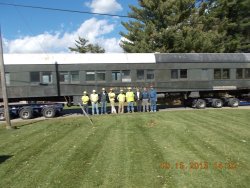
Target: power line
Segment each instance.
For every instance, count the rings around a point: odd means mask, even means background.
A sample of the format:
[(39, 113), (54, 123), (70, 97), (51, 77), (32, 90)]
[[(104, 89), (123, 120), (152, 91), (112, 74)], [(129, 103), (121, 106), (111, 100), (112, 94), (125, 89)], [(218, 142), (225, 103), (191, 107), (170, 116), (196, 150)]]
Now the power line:
[(126, 18), (130, 18), (129, 16), (123, 15), (114, 14), (102, 13), (98, 13), (86, 11), (73, 10), (65, 9), (54, 8), (38, 6), (25, 5), (21, 4), (6, 3), (0, 2), (0, 5), (5, 6), (10, 6), (26, 8), (39, 9), (44, 10), (57, 11), (64, 12), (75, 13), (86, 14), (95, 15), (106, 16), (117, 17)]

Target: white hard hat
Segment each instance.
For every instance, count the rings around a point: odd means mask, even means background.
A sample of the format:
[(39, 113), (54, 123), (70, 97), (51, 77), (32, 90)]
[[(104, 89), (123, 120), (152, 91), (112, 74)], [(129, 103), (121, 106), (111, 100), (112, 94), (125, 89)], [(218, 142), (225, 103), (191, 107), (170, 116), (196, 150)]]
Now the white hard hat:
[(102, 88), (103, 91), (105, 91), (105, 88)]
[(95, 91), (97, 90), (93, 90), (93, 93), (97, 92)]
[(84, 91), (83, 94), (86, 94), (88, 92)]

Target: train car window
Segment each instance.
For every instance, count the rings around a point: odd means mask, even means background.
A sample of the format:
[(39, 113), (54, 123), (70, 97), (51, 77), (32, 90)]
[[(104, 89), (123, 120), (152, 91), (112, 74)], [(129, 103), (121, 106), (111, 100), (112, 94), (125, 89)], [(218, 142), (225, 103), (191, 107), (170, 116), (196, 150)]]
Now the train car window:
[(222, 69), (222, 79), (230, 79), (230, 69)]
[(105, 81), (106, 80), (105, 75), (106, 77), (106, 72), (104, 71), (97, 71), (96, 76), (97, 74), (97, 81)]
[(245, 78), (248, 79), (250, 78), (250, 68), (246, 68), (245, 71)]
[(6, 85), (9, 86), (10, 84), (10, 73), (5, 72)]
[(236, 79), (243, 79), (243, 69), (241, 68), (237, 69), (236, 70)]
[(131, 79), (130, 70), (123, 70), (122, 73), (122, 82), (131, 82)]
[(120, 81), (121, 79), (121, 72), (119, 70), (115, 70), (113, 71), (112, 72), (112, 81)]
[(69, 72), (62, 72), (58, 73), (60, 74), (60, 82), (63, 83), (69, 83)]
[(137, 80), (144, 80), (144, 70), (137, 70)]
[(154, 80), (154, 70), (147, 70), (147, 80)]
[(221, 79), (221, 69), (214, 69), (214, 79)]
[(42, 83), (48, 84), (52, 83), (52, 72), (42, 72), (41, 77), (42, 75)]
[(86, 81), (95, 81), (95, 72), (91, 71), (87, 71), (86, 74)]
[(80, 80), (79, 75), (79, 71), (71, 71), (70, 74), (71, 82), (79, 82)]
[(176, 69), (172, 69), (171, 72), (171, 79), (178, 79), (178, 70)]
[(40, 72), (30, 72), (30, 82), (33, 83), (39, 83), (40, 81)]
[(180, 69), (180, 78), (184, 79), (187, 78), (187, 69)]

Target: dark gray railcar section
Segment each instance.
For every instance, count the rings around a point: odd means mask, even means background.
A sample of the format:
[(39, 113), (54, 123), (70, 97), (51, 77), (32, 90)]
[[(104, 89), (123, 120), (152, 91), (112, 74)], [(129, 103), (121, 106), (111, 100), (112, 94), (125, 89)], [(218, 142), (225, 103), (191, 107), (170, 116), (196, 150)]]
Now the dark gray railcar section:
[[(148, 87), (153, 84), (156, 87), (158, 92), (177, 92), (200, 91), (213, 91), (214, 86), (234, 86), (238, 90), (250, 90), (250, 79), (236, 79), (235, 73), (237, 68), (250, 68), (250, 54), (155, 54), (156, 62), (158, 63), (143, 63), (127, 64), (123, 63), (119, 64), (69, 64), (61, 64), (58, 61), (58, 68), (59, 72), (64, 71), (79, 71), (80, 80), (79, 83), (74, 83), (70, 84), (64, 83), (60, 83), (60, 93), (58, 93), (57, 85), (55, 64), (45, 65), (37, 64), (30, 65), (26, 64), (6, 65), (6, 72), (10, 73), (10, 84), (8, 87), (8, 93), (10, 98), (25, 98), (38, 97), (46, 99), (48, 97), (66, 96), (82, 95), (83, 90), (90, 92), (94, 89), (100, 92), (102, 87), (107, 88), (105, 89), (114, 88), (117, 93), (120, 88), (127, 88), (128, 86), (137, 87)], [(51, 84), (35, 83), (37, 84), (30, 83), (30, 72), (34, 71), (52, 71), (53, 79)], [(131, 70), (131, 82), (112, 81), (111, 74), (112, 70)], [(86, 71), (106, 71), (106, 81), (86, 81)], [(154, 80), (136, 80), (136, 72), (138, 69), (147, 70), (154, 70)], [(214, 74), (214, 69), (222, 68), (230, 69), (230, 79), (218, 80), (214, 80), (213, 74)], [(171, 69), (187, 69), (187, 78), (183, 79), (171, 79)]]

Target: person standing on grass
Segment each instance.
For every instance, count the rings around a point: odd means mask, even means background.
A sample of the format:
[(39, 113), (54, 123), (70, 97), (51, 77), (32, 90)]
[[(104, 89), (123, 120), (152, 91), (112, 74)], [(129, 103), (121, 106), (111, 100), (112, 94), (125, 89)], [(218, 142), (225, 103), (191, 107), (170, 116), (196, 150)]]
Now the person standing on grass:
[(120, 93), (117, 97), (117, 99), (119, 102), (118, 114), (119, 113), (124, 113), (124, 109), (125, 97), (126, 97), (125, 94), (124, 94), (122, 89), (121, 88)]
[(94, 89), (91, 95), (90, 94), (90, 98), (92, 105), (92, 115), (96, 114), (95, 113), (95, 110), (97, 115), (99, 114), (98, 103), (99, 98), (98, 95)]
[(87, 115), (88, 113), (88, 106), (89, 98), (86, 91), (83, 92), (82, 100), (83, 108), (86, 113)]
[(106, 88), (102, 88), (102, 93), (101, 91), (100, 96), (101, 110), (101, 114), (107, 114), (107, 105), (108, 95), (105, 89)]
[(108, 93), (110, 103), (111, 105), (111, 113), (115, 113), (116, 114), (117, 113), (115, 107), (115, 93), (114, 93), (112, 88), (111, 87), (109, 94)]
[(145, 111), (149, 112), (149, 94), (147, 90), (147, 88), (144, 88), (143, 92), (142, 93), (142, 104), (143, 112), (147, 112)]
[(129, 86), (128, 91), (126, 94), (126, 100), (128, 104), (127, 107), (127, 111), (128, 113), (131, 112), (133, 113), (134, 111), (134, 105), (133, 107), (134, 99), (134, 94), (131, 90), (131, 86), (130, 88)]
[(137, 90), (135, 97), (136, 98), (137, 112), (141, 112), (142, 104), (142, 93), (138, 87)]
[(156, 107), (157, 97), (157, 93), (155, 89), (154, 90), (153, 86), (150, 86), (149, 96), (150, 98), (150, 106), (151, 112), (156, 112)]

